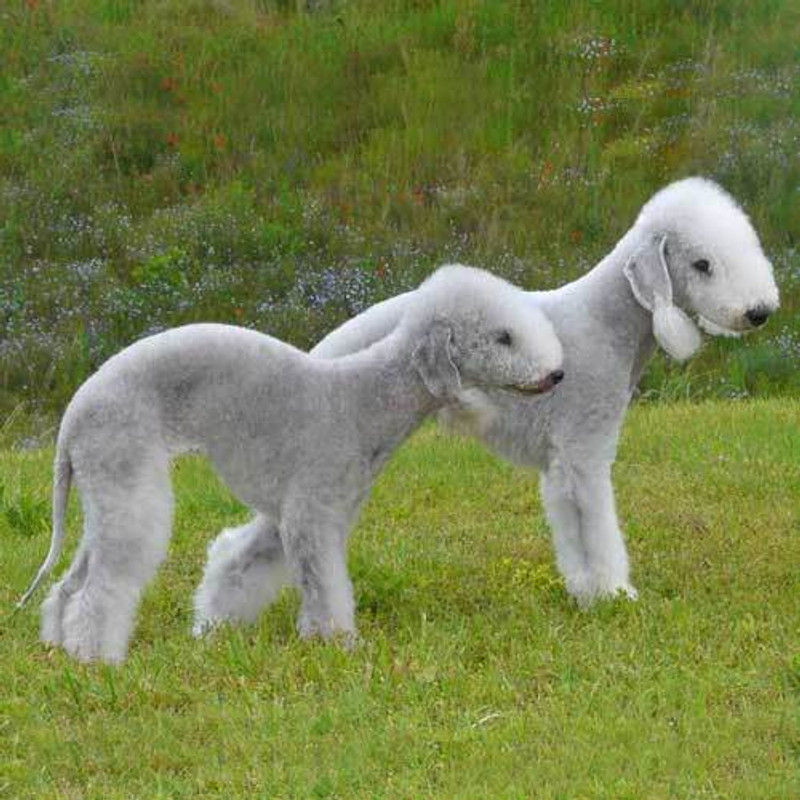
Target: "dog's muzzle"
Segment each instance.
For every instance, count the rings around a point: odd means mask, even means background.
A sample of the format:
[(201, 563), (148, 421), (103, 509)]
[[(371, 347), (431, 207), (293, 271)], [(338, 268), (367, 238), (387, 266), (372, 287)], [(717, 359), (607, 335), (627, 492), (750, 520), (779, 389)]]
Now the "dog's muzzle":
[(698, 314), (698, 322), (707, 333), (716, 336), (739, 337), (763, 326), (768, 320), (775, 309), (765, 305), (759, 305), (745, 311), (741, 316), (736, 318), (736, 322), (731, 327), (722, 325)]
[(530, 395), (537, 395), (549, 391), (562, 381), (564, 377), (564, 370), (556, 370), (551, 372), (543, 379), (533, 384), (519, 385), (510, 385), (504, 388), (519, 394)]
[(760, 327), (766, 323), (771, 313), (772, 309), (762, 305), (763, 306), (757, 306), (746, 311), (744, 316), (753, 327)]

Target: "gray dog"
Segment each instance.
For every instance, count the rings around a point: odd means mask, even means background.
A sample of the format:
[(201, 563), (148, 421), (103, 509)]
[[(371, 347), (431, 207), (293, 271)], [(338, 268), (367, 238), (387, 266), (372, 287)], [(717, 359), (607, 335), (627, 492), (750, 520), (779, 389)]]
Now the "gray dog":
[(303, 604), (298, 627), (302, 636), (355, 636), (353, 592), (346, 565), (346, 540), (362, 501), (389, 456), (429, 414), (480, 386), (521, 396), (542, 393), (561, 381), (561, 347), (546, 316), (530, 310), (523, 292), (496, 277), (464, 266), (444, 267), (421, 286), (414, 301), (385, 338), (359, 354), (336, 360), (320, 360), (259, 332), (219, 325), (190, 325), (141, 340), (111, 359), (77, 391), (65, 413), (59, 433), (55, 463), (52, 545), (46, 561), (21, 603), (26, 601), (57, 560), (62, 545), (70, 480), (76, 481), (84, 510), (84, 535), (72, 565), (43, 604), (42, 638), (82, 660), (120, 661), (125, 658), (141, 592), (167, 554), (173, 504), (169, 472), (171, 456), (186, 451), (203, 451), (235, 494), (259, 513), (259, 524), (223, 533), (210, 549), (206, 572), (196, 599), (196, 634), (223, 620), (251, 620), (288, 577), (301, 588)]

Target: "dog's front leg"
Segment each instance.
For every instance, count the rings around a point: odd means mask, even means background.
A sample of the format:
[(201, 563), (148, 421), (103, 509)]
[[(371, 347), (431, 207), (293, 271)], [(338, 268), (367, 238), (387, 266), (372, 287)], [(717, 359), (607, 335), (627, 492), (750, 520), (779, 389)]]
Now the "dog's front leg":
[(589, 601), (621, 594), (631, 599), (637, 599), (637, 593), (630, 581), (629, 559), (623, 535), (617, 517), (611, 474), (611, 464), (606, 461), (592, 465), (583, 465), (574, 472), (575, 494), (580, 520), (581, 539), (586, 559), (589, 594)]
[(352, 520), (352, 514), (338, 512), (306, 497), (287, 505), (281, 523), (280, 532), (288, 564), (292, 572), (294, 582), (302, 591), (302, 607), (297, 629), (303, 639), (318, 636), (327, 639), (342, 636), (348, 645), (356, 639), (355, 608), (352, 584), (347, 570), (346, 555), (346, 544)]
[(563, 460), (555, 460), (542, 477), (542, 496), (553, 538), (559, 570), (564, 578), (567, 590), (581, 605), (587, 606), (598, 599), (622, 593), (634, 600), (638, 594), (630, 582), (628, 558), (624, 540), (617, 520), (609, 463), (575, 465)]

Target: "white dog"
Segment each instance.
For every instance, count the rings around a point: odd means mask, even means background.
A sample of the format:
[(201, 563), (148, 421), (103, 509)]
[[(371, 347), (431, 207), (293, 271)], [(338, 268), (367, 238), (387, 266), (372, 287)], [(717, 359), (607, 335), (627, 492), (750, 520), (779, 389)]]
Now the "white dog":
[[(554, 538), (558, 564), (570, 594), (583, 604), (621, 592), (635, 598), (624, 540), (617, 521), (611, 477), (620, 429), (629, 401), (656, 344), (677, 360), (688, 358), (698, 349), (702, 337), (688, 315), (694, 315), (709, 333), (740, 334), (761, 326), (778, 306), (778, 293), (771, 265), (747, 216), (731, 197), (711, 181), (691, 177), (668, 186), (647, 202), (635, 223), (607, 257), (583, 277), (554, 291), (528, 293), (530, 312), (544, 311), (553, 323), (564, 348), (565, 380), (554, 392), (536, 399), (521, 399), (481, 389), (463, 395), (445, 413), (451, 420), (473, 410), (466, 424), (497, 453), (543, 471), (542, 496)], [(413, 291), (376, 305), (328, 335), (311, 353), (318, 358), (338, 357), (366, 346), (392, 328), (415, 296)]]

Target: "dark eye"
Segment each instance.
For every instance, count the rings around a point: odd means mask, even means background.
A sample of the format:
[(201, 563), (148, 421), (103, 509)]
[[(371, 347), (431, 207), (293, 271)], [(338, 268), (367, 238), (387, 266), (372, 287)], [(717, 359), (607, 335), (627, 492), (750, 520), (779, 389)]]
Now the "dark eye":
[(496, 339), (497, 343), (506, 346), (512, 346), (512, 337), (510, 331), (504, 330), (499, 333)]
[(708, 260), (704, 259), (700, 259), (692, 263), (692, 267), (697, 271), (701, 273), (708, 274), (710, 271), (710, 265)]

